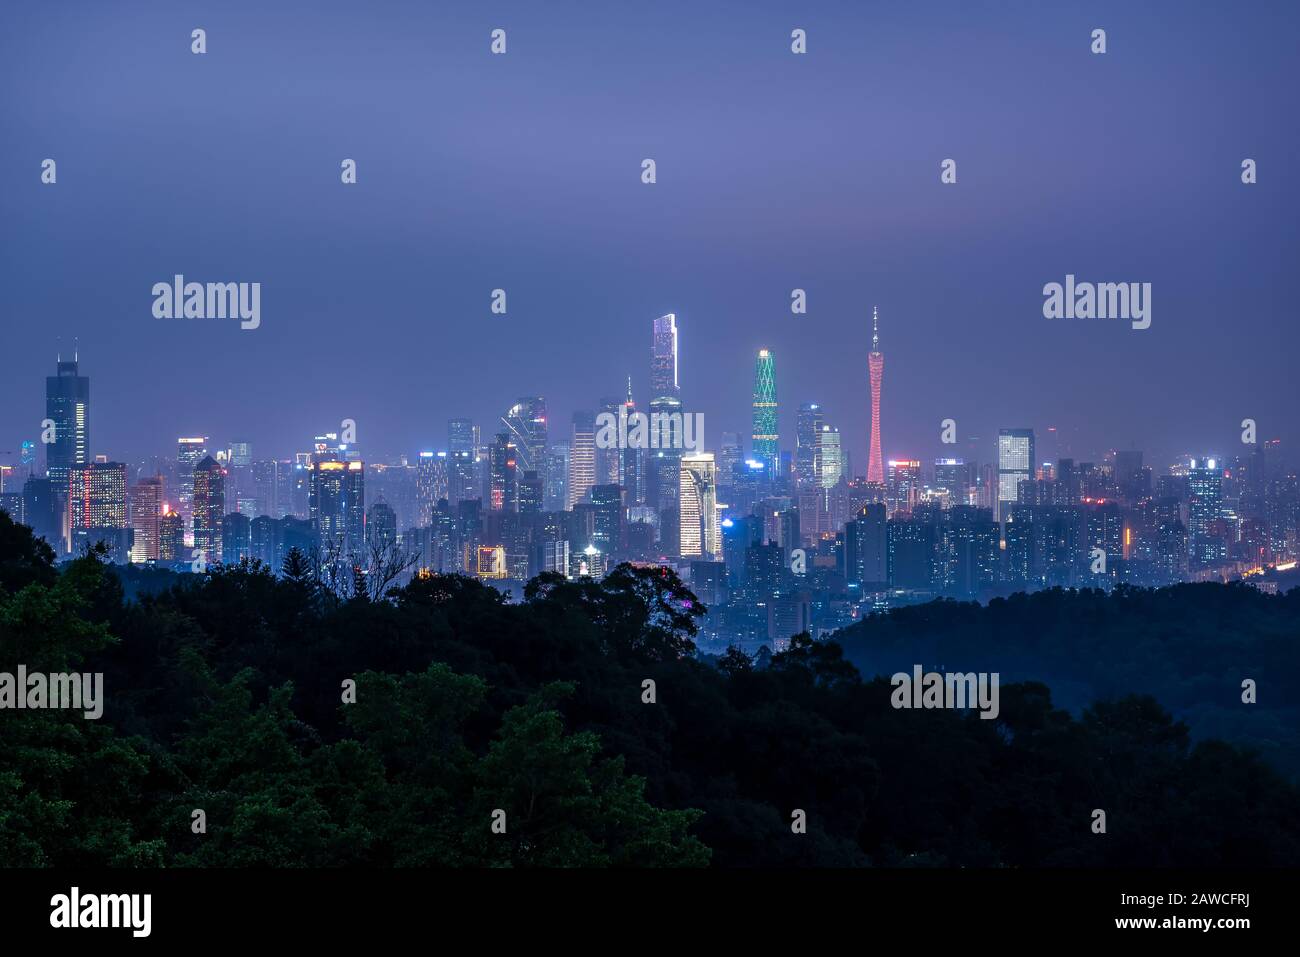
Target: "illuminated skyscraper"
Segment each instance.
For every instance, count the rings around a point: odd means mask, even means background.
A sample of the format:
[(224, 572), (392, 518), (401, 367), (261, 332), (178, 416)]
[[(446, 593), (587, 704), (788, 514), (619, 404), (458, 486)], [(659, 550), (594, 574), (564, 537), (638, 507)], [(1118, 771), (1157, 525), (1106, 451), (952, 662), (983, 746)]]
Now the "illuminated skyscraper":
[(566, 510), (572, 510), (575, 504), (586, 501), (589, 490), (596, 482), (595, 415), (590, 411), (578, 411), (573, 414), (572, 435), (569, 451), (568, 470), (568, 483), (566, 493)]
[[(654, 508), (660, 516), (660, 542), (664, 552), (673, 553), (678, 546), (679, 476), (682, 451), (680, 444), (665, 443), (660, 434), (657, 449), (645, 450), (646, 472), (646, 504)], [(649, 410), (651, 415), (671, 416), (682, 412), (678, 371), (678, 333), (674, 314), (667, 314), (654, 320), (650, 377), (650, 395)]]
[(679, 544), (679, 508), (680, 472), (683, 453), (683, 437), (681, 433), (682, 409), (680, 400), (672, 396), (662, 396), (651, 402), (651, 448), (645, 450), (648, 482), (648, 504), (654, 507), (659, 515), (659, 538), (662, 552), (674, 554)]
[(796, 420), (795, 478), (797, 487), (802, 491), (819, 487), (821, 474), (822, 436), (824, 421), (824, 414), (820, 406), (814, 403), (803, 403), (799, 408)]
[(140, 480), (131, 490), (130, 511), (130, 522), (135, 534), (130, 558), (134, 563), (159, 559), (160, 533), (160, 521), (163, 513), (164, 499), (164, 481), (162, 477), (148, 477)]
[(418, 457), (415, 482), (416, 502), (416, 523), (419, 528), (427, 527), (433, 523), (434, 512), (439, 501), (445, 499), (451, 501), (447, 452), (421, 451)]
[(835, 488), (844, 474), (843, 452), (840, 433), (838, 428), (823, 424), (819, 441), (818, 464), (818, 475), (821, 489), (826, 490)]
[(1223, 465), (1219, 459), (1212, 457), (1191, 461), (1187, 476), (1188, 506), (1188, 539), (1193, 567), (1206, 567), (1226, 558), (1226, 540), (1216, 525), (1221, 516), (1222, 503)]
[(95, 462), (91, 464), (70, 466), (68, 472), (67, 510), (69, 527), (68, 552), (78, 554), (85, 545), (101, 542), (107, 546), (109, 561), (123, 563), (129, 560), (129, 534), (127, 530), (126, 467), (123, 463)]
[(448, 476), (449, 502), (453, 504), (461, 501), (477, 499), (481, 496), (477, 474), (477, 464), (478, 430), (470, 419), (458, 418), (448, 420)]
[(343, 555), (362, 555), (364, 546), (364, 464), (360, 461), (342, 461), (334, 459), (310, 462), (309, 512), (317, 540), (322, 547), (335, 547), (341, 549)]
[(543, 469), (548, 441), (546, 401), (543, 397), (521, 397), (501, 418), (516, 449), (515, 456), (519, 472)]
[(910, 459), (891, 460), (888, 462), (887, 481), (887, 500), (891, 516), (898, 512), (910, 512), (919, 500), (922, 486), (921, 465), (920, 460)]
[(518, 462), (520, 451), (508, 432), (503, 432), (498, 434), (489, 451), (490, 461), (490, 510), (496, 512), (518, 512)]
[[(645, 504), (646, 486), (645, 470), (646, 462), (642, 449), (630, 444), (619, 451), (619, 471), (617, 483), (624, 488), (626, 504), (634, 506)], [(632, 393), (631, 376), (628, 377), (626, 400), (620, 413), (629, 419), (636, 411)]]
[(666, 397), (679, 397), (678, 364), (678, 340), (675, 319), (675, 314), (668, 314), (654, 319), (650, 381), (651, 400)]
[(193, 469), (207, 454), (207, 437), (182, 437), (178, 439), (177, 470), (179, 485), (177, 492), (179, 511), (188, 516), (192, 514), (193, 478)]
[(1000, 429), (998, 441), (997, 519), (1003, 522), (1009, 513), (1010, 507), (1017, 502), (1019, 483), (1034, 479), (1035, 446), (1033, 429)]
[(47, 474), (61, 494), (67, 487), (69, 468), (90, 463), (88, 432), (89, 406), (89, 378), (78, 374), (78, 361), (75, 355), (72, 361), (57, 360), (56, 375), (46, 379), (46, 417), (53, 423), (53, 433), (46, 445)]
[[(607, 448), (596, 447), (596, 485), (608, 484), (621, 485), (622, 463), (622, 451), (616, 443)], [(616, 422), (620, 415), (620, 409), (627, 405), (627, 401), (617, 397), (603, 397), (600, 403), (599, 414), (613, 416)], [(626, 412), (631, 413), (630, 407)]]
[(184, 541), (184, 520), (180, 513), (172, 510), (168, 504), (164, 503), (162, 514), (159, 521), (159, 560), (165, 562), (175, 562), (182, 561), (186, 556)]
[(680, 461), (680, 556), (704, 556), (711, 560), (721, 557), (722, 544), (720, 518), (717, 507), (716, 488), (717, 474), (714, 458), (711, 453), (684, 456)]
[(777, 393), (775, 375), (774, 355), (768, 349), (761, 349), (757, 355), (753, 401), (753, 416), (752, 455), (755, 460), (763, 463), (769, 475), (777, 475), (779, 470)]
[(222, 560), (222, 521), (225, 511), (225, 473), (220, 464), (211, 456), (207, 456), (193, 468), (193, 518), (194, 548), (201, 550), (206, 564), (216, 564)]
[(872, 349), (868, 357), (869, 367), (871, 399), (871, 421), (868, 472), (867, 479), (869, 483), (883, 484), (885, 480), (881, 447), (880, 424), (880, 404), (883, 374), (884, 359), (879, 347), (877, 309), (873, 306), (873, 326)]
[(74, 529), (127, 528), (126, 467), (121, 463), (97, 462), (71, 467), (69, 471), (69, 507), (70, 523)]

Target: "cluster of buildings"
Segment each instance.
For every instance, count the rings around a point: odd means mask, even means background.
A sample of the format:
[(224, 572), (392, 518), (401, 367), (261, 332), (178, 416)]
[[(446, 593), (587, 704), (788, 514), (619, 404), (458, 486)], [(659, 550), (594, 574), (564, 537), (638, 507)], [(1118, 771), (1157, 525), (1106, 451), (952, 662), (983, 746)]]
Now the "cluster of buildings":
[(278, 569), (293, 548), (367, 568), (383, 553), (415, 556), (410, 571), (476, 575), (518, 595), (528, 579), (542, 572), (599, 577), (620, 561), (673, 565), (709, 609), (700, 638), (705, 648), (780, 646), (800, 630), (822, 635), (877, 609), (944, 596), (979, 599), (1050, 586), (1158, 585), (1197, 579), (1230, 580), (1293, 567), (1299, 550), (1300, 484), (1276, 441), (1247, 445), (1236, 455), (1187, 457), (1157, 475), (1139, 451), (1116, 450), (1100, 461), (1040, 461), (1032, 428), (1002, 428), (987, 460), (884, 458), (880, 436), (884, 358), (875, 317), (867, 370), (871, 406), (866, 476), (855, 476), (840, 432), (816, 402), (798, 406), (793, 441), (781, 442), (775, 355), (765, 348), (756, 354), (750, 442), (726, 432), (712, 452), (683, 442), (676, 316), (653, 320), (648, 404), (658, 441), (632, 445), (600, 425), (638, 411), (631, 387), (555, 427), (543, 396), (520, 397), (490, 426), (460, 417), (447, 421), (447, 446), (385, 461), (365, 460), (346, 430), (321, 434), (290, 458), (256, 458), (248, 443), (180, 437), (175, 453), (132, 465), (92, 454), (89, 436), (90, 385), (74, 356), (47, 378), (42, 466), (35, 441), (23, 442), (18, 463), (0, 466), (0, 506), (67, 556), (100, 542), (111, 560), (194, 570), (250, 557)]

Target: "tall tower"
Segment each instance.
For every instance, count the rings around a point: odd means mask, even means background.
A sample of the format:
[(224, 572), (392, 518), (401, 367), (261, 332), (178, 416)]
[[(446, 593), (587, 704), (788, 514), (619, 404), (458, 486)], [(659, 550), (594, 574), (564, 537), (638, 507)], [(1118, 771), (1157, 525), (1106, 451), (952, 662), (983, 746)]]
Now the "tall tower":
[(770, 350), (763, 349), (758, 352), (753, 397), (753, 421), (752, 450), (754, 458), (763, 463), (770, 478), (777, 475), (779, 465), (777, 400), (774, 357)]
[[(680, 440), (673, 442), (667, 435), (659, 434), (657, 448), (644, 450), (646, 465), (646, 504), (655, 508), (660, 514), (659, 530), (660, 542), (666, 554), (676, 554), (679, 544), (680, 467), (683, 453)], [(649, 410), (652, 417), (657, 413), (664, 418), (657, 421), (680, 421), (682, 410), (681, 393), (678, 375), (678, 332), (674, 313), (654, 319), (651, 357)]]
[(667, 314), (654, 320), (653, 327), (650, 392), (652, 400), (664, 397), (678, 398), (679, 394), (678, 367), (678, 337), (675, 319), (675, 314)]
[(700, 557), (714, 561), (721, 553), (721, 529), (716, 497), (716, 466), (712, 452), (682, 457), (680, 469), (680, 555), (684, 557)]
[(1011, 507), (1018, 501), (1018, 487), (1021, 482), (1032, 480), (1034, 476), (1035, 447), (1033, 430), (1029, 428), (999, 429), (998, 446), (998, 488), (996, 502), (997, 511), (995, 517), (999, 521), (1006, 521)]
[(575, 505), (586, 501), (590, 490), (596, 483), (595, 415), (592, 411), (581, 410), (574, 413), (572, 419), (572, 436), (569, 449), (568, 474), (568, 484), (566, 496), (566, 511), (572, 511)]
[(867, 482), (883, 484), (885, 479), (881, 449), (880, 428), (880, 404), (884, 359), (879, 347), (877, 308), (873, 306), (873, 326), (872, 349), (868, 357), (871, 395), (871, 424), (868, 471)]
[(546, 403), (544, 397), (521, 397), (500, 419), (508, 430), (509, 436), (515, 446), (519, 472), (543, 469), (548, 441)]
[(192, 491), (194, 547), (202, 551), (204, 562), (209, 565), (214, 565), (222, 561), (222, 519), (225, 512), (225, 474), (220, 464), (211, 456), (206, 456), (193, 468), (192, 481)]
[(58, 358), (56, 375), (46, 378), (46, 416), (53, 424), (53, 433), (46, 450), (47, 474), (62, 494), (66, 494), (70, 467), (90, 464), (88, 433), (89, 405), (89, 379), (78, 372), (78, 358), (74, 353), (74, 360), (68, 361)]

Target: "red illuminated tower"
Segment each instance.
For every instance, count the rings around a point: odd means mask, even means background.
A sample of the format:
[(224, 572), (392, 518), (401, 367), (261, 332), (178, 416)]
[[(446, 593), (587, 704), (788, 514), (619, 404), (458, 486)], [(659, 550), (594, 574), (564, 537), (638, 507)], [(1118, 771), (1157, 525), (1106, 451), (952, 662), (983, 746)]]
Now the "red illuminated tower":
[(872, 349), (868, 357), (869, 365), (871, 397), (871, 423), (869, 461), (867, 479), (871, 483), (884, 483), (884, 475), (880, 435), (880, 403), (884, 358), (879, 349), (877, 308), (873, 307), (873, 328)]

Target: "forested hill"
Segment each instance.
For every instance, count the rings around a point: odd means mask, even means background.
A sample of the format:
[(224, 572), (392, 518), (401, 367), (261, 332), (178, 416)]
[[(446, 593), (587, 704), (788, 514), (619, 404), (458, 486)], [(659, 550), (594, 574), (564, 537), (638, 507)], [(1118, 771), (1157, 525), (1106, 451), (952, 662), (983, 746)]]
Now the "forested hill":
[[(1300, 588), (1275, 597), (1244, 585), (1181, 584), (1156, 590), (1120, 587), (1112, 593), (1056, 589), (992, 600), (987, 606), (942, 600), (874, 616), (834, 635), (848, 657), (866, 676), (908, 671), (916, 664), (953, 671), (998, 671), (1003, 681), (1036, 680), (1051, 686), (1055, 705), (1076, 711), (1098, 700), (1136, 693), (1152, 695), (1176, 717), (1187, 722), (1194, 738), (1218, 738), (1255, 748), (1293, 780), (1300, 780)], [(1243, 680), (1256, 682), (1256, 704), (1242, 703)]]
[[(1010, 866), (1295, 865), (1300, 862), (1300, 793), (1257, 757), (1217, 741), (1190, 742), (1188, 732), (1151, 697), (1121, 697), (1072, 715), (1056, 708), (1044, 684), (1002, 685), (997, 719), (949, 710), (895, 710), (887, 679), (864, 680), (836, 644), (800, 637), (762, 669), (740, 652), (701, 661), (691, 640), (702, 608), (671, 571), (620, 566), (602, 581), (537, 578), (517, 605), (479, 581), (453, 576), (424, 576), (377, 599), (364, 588), (326, 588), (303, 556), (293, 552), (281, 575), (247, 564), (137, 589), (136, 570), (110, 567), (91, 554), (56, 568), (46, 546), (0, 513), (0, 672), (103, 672), (103, 717), (93, 721), (71, 710), (0, 710), (0, 865), (7, 866)], [(977, 619), (1001, 612), (952, 607), (940, 612)], [(1106, 814), (1106, 833), (1094, 833), (1097, 809)], [(1278, 681), (1261, 671), (1262, 696)]]

